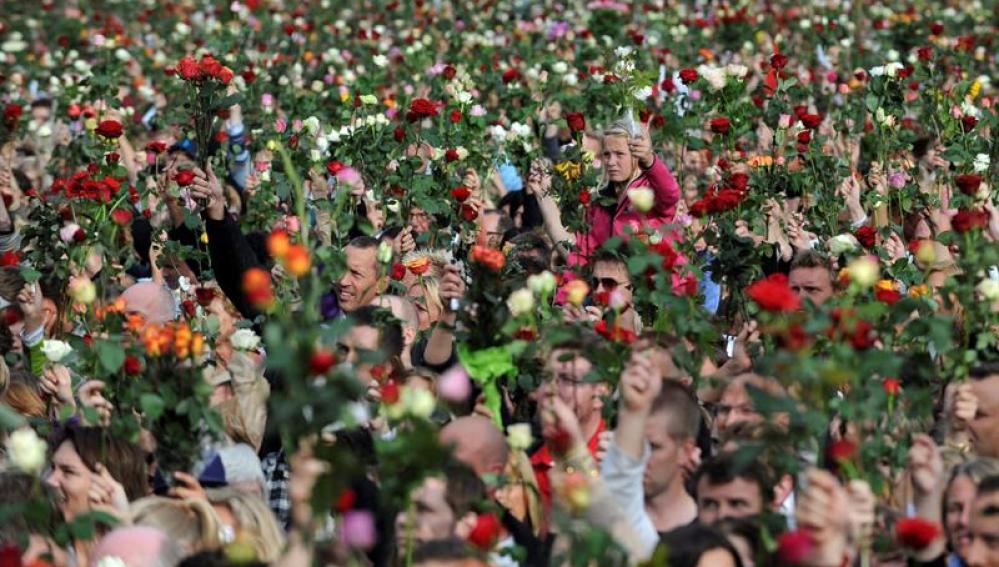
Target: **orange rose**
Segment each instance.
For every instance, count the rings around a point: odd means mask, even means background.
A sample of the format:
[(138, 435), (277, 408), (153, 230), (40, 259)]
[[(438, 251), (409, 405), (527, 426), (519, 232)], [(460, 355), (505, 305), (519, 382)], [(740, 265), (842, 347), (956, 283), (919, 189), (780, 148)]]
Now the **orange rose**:
[(285, 267), (290, 274), (296, 278), (300, 278), (308, 274), (311, 266), (311, 262), (308, 250), (304, 246), (295, 244), (289, 247), (284, 258), (284, 263)]
[(409, 261), (405, 264), (407, 269), (416, 276), (422, 275), (428, 271), (430, 267), (430, 259), (427, 257), (421, 257)]

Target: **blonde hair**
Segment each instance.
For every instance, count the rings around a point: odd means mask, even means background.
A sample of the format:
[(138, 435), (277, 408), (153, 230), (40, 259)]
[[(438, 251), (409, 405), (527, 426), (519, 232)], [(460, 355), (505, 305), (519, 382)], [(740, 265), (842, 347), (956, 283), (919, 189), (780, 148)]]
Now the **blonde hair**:
[(235, 527), (237, 534), (247, 539), (254, 549), (258, 560), (266, 563), (270, 563), (277, 560), (284, 548), (286, 541), (284, 533), (272, 511), (260, 496), (231, 487), (206, 490), (210, 503), (227, 505), (238, 523)]
[(165, 533), (185, 551), (190, 554), (221, 548), (223, 542), (221, 537), (223, 526), (215, 511), (208, 502), (201, 500), (181, 500), (155, 496), (149, 496), (133, 502), (130, 507), (133, 524), (158, 528)]

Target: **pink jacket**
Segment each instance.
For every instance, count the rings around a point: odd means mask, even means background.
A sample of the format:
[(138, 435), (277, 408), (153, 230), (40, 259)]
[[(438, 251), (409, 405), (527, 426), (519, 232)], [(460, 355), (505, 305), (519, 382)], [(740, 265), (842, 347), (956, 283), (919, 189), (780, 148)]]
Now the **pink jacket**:
[(571, 253), (568, 263), (572, 266), (586, 265), (589, 257), (596, 253), (604, 242), (614, 236), (626, 237), (629, 232), (636, 232), (646, 227), (657, 227), (674, 222), (677, 203), (680, 198), (680, 188), (672, 174), (660, 158), (656, 156), (652, 165), (630, 184), (628, 188), (649, 186), (655, 194), (653, 208), (646, 213), (635, 212), (625, 190), (620, 194), (614, 212), (596, 205), (590, 207), (587, 216), (590, 230), (576, 234), (576, 249)]

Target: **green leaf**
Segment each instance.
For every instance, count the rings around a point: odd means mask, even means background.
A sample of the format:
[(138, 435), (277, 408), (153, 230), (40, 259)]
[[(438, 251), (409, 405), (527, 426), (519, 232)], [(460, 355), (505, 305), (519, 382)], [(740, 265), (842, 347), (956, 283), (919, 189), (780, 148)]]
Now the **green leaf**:
[(30, 267), (20, 267), (20, 274), (26, 283), (31, 283), (39, 280), (41, 276), (40, 272)]
[(102, 340), (97, 342), (97, 354), (103, 368), (109, 373), (115, 373), (120, 369), (124, 362), (125, 358), (125, 354), (124, 350), (120, 344)]
[(156, 394), (148, 393), (143, 393), (140, 398), (140, 407), (147, 418), (154, 421), (161, 416), (165, 408), (165, 404), (162, 398)]

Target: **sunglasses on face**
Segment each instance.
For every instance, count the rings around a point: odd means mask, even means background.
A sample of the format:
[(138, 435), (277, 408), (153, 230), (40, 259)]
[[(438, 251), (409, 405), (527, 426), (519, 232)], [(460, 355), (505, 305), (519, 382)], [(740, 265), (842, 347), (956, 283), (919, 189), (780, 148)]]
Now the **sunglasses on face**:
[(594, 290), (601, 286), (608, 291), (613, 291), (620, 286), (626, 289), (630, 288), (630, 284), (619, 282), (612, 278), (593, 278), (591, 283)]

